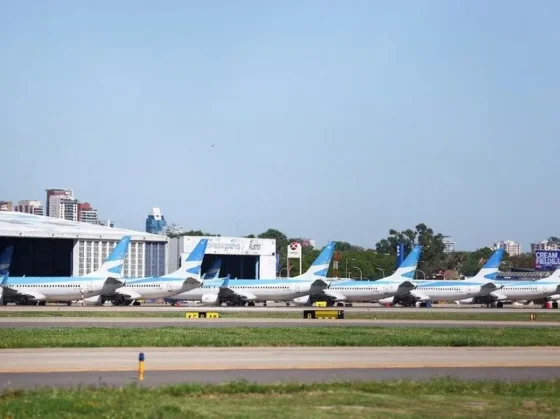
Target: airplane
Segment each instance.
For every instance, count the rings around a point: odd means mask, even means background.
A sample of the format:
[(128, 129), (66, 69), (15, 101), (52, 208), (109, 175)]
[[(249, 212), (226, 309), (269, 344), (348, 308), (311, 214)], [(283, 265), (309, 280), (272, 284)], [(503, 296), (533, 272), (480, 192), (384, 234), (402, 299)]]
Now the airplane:
[(130, 236), (124, 236), (102, 265), (97, 271), (78, 277), (10, 277), (6, 274), (0, 286), (1, 304), (12, 302), (27, 304), (34, 303), (43, 305), (48, 301), (64, 301), (70, 305), (72, 301), (92, 297), (104, 293), (112, 292), (123, 285), (122, 270), (130, 241)]
[(200, 272), (202, 263), (207, 245), (209, 239), (201, 239), (190, 254), (186, 258), (184, 263), (179, 269), (172, 273), (159, 277), (155, 277), (135, 279), (129, 279), (124, 286), (109, 293), (104, 293), (96, 297), (85, 300), (86, 304), (93, 305), (102, 305), (107, 301), (111, 301), (113, 305), (140, 305), (139, 299), (168, 298), (173, 295), (179, 293), (183, 293), (192, 289), (199, 287), (202, 283)]
[(223, 280), (204, 280), (201, 287), (179, 294), (171, 296), (168, 300), (181, 301), (201, 301), (203, 305), (212, 306), (218, 306), (224, 303), (231, 305), (245, 305), (254, 306), (256, 302), (277, 301), (285, 301), (290, 302), (299, 297), (326, 288), (328, 284), (325, 280), (335, 246), (335, 242), (330, 242), (321, 252), (308, 270), (303, 274), (287, 279), (255, 279), (251, 280), (241, 279), (231, 280), (227, 278)]
[(429, 302), (438, 300), (451, 301), (485, 296), (501, 288), (502, 286), (493, 282), (499, 270), (499, 266), (503, 255), (503, 249), (497, 249), (491, 256), (478, 273), (473, 277), (463, 280), (417, 280), (411, 281), (417, 286), (412, 290), (402, 296), (378, 301), (381, 303), (398, 304), (405, 306), (413, 306), (418, 302), (424, 305)]
[(497, 284), (501, 285), (500, 289), (492, 292), (488, 295), (459, 300), (457, 302), (460, 304), (485, 304), (489, 307), (494, 305), (498, 308), (503, 308), (503, 301), (532, 301), (545, 307), (546, 302), (552, 301), (552, 308), (558, 309), (559, 305), (557, 300), (560, 300), (560, 266), (548, 277), (534, 281), (509, 281), (507, 280), (497, 281)]
[(351, 302), (366, 302), (393, 297), (399, 298), (415, 288), (415, 285), (409, 280), (413, 278), (421, 254), (422, 246), (415, 246), (406, 258), (392, 275), (375, 281), (360, 281), (350, 280), (334, 281), (329, 284), (328, 288), (320, 290), (316, 293), (294, 299), (295, 305), (311, 305), (317, 301), (326, 301), (330, 307), (336, 303), (340, 306), (344, 304), (343, 302), (348, 302), (351, 307)]

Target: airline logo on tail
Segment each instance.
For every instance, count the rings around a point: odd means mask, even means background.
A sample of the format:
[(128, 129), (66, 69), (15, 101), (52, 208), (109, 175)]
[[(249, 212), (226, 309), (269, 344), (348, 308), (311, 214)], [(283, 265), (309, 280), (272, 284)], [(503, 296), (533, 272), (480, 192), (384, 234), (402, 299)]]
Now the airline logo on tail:
[(9, 272), (9, 269), (11, 262), (14, 246), (10, 244), (0, 255), (0, 276), (7, 276)]
[(178, 270), (173, 273), (163, 276), (169, 278), (174, 278), (185, 279), (191, 277), (198, 279), (200, 279), (201, 269), (202, 264), (206, 248), (208, 243), (208, 239), (201, 239), (192, 251), (185, 260), (183, 265)]
[(118, 243), (98, 271), (85, 275), (87, 277), (105, 277), (122, 278), (122, 272), (129, 245), (131, 238), (130, 236), (124, 236)]
[(484, 281), (492, 281), (496, 279), (504, 252), (504, 249), (496, 249), (493, 253), (477, 274), (476, 276), (470, 279), (470, 281), (474, 279)]
[(326, 277), (328, 272), (329, 266), (331, 261), (335, 246), (335, 242), (331, 242), (326, 246), (325, 246), (317, 258), (306, 273), (302, 276), (322, 277)]
[(422, 246), (416, 245), (400, 265), (399, 267), (392, 276), (403, 277), (413, 279), (415, 274), (420, 256), (422, 248)]

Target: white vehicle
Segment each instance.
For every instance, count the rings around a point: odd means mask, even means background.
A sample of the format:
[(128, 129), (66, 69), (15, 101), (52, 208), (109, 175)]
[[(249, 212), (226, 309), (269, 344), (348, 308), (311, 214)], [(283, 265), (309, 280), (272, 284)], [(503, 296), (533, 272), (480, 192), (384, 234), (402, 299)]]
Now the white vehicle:
[(230, 305), (254, 305), (255, 302), (280, 301), (290, 302), (296, 298), (327, 287), (325, 280), (334, 249), (335, 243), (331, 241), (321, 252), (308, 271), (301, 275), (289, 279), (235, 280), (214, 280), (204, 281), (201, 287), (173, 296), (167, 300), (201, 301), (203, 305), (216, 306), (226, 303)]
[(119, 242), (99, 270), (80, 277), (10, 277), (6, 275), (0, 286), (0, 299), (3, 304), (13, 302), (25, 304), (34, 303), (44, 304), (48, 301), (61, 301), (70, 303), (74, 300), (80, 300), (108, 292), (112, 292), (123, 286), (122, 269), (130, 241), (130, 236), (124, 236)]
[(192, 252), (189, 254), (184, 263), (177, 271), (160, 277), (145, 278), (128, 280), (124, 286), (110, 293), (104, 293), (96, 297), (85, 300), (86, 304), (97, 305), (103, 304), (107, 301), (111, 301), (114, 305), (128, 305), (132, 304), (137, 305), (141, 304), (136, 300), (145, 299), (164, 298), (199, 287), (202, 283), (200, 276), (202, 262), (208, 241), (207, 239), (201, 239)]

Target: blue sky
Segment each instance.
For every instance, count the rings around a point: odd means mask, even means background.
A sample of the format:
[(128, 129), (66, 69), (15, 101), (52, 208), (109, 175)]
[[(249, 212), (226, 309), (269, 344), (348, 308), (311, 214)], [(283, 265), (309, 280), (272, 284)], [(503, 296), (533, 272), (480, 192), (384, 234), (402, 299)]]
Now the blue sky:
[(529, 242), (559, 234), (557, 210), (560, 206), (557, 184), (560, 110), (559, 2), (553, 1), (287, 1), (283, 2), (91, 1), (3, 2), (0, 6), (0, 135), (4, 153), (1, 200), (44, 199), (47, 187), (73, 187), (79, 199), (91, 202), (103, 218), (114, 219), (120, 227), (141, 229), (152, 206), (161, 207), (167, 219), (190, 229), (201, 229), (226, 235), (257, 233), (275, 227), (289, 235), (313, 238), (323, 245), (327, 240), (344, 240), (371, 248), (393, 228), (402, 229), (424, 222), (438, 232), (452, 235), (460, 249), (474, 249), (500, 239), (518, 240), (527, 251)]

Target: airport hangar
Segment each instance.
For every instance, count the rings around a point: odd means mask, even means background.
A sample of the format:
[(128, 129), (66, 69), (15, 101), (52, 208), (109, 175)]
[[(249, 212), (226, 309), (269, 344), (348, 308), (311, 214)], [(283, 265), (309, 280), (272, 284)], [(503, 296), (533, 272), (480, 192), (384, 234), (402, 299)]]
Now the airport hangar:
[[(124, 276), (130, 278), (160, 276), (176, 270), (184, 259), (194, 248), (201, 237), (187, 236), (173, 238), (136, 231), (17, 212), (0, 211), (0, 253), (9, 245), (14, 245), (14, 251), (10, 268), (10, 276), (80, 276), (98, 269), (119, 240), (126, 235), (131, 236), (131, 242), (124, 266)], [(222, 260), (220, 277), (230, 274), (232, 278), (276, 278), (276, 239), (253, 239), (234, 237), (207, 237), (209, 241), (201, 272), (206, 271), (218, 256)]]
[(0, 211), (0, 253), (9, 245), (14, 245), (14, 251), (10, 268), (10, 276), (80, 276), (97, 270), (123, 236), (130, 235), (131, 241), (124, 267), (124, 277), (160, 276), (166, 273), (167, 265), (167, 237), (159, 235), (80, 222), (69, 221), (52, 217), (32, 215), (27, 213)]
[(277, 263), (276, 239), (271, 239), (215, 236), (196, 237), (192, 236), (181, 236), (176, 238), (170, 238), (168, 246), (168, 270), (172, 272), (178, 268), (183, 260), (191, 253), (198, 242), (202, 238), (207, 238), (208, 242), (202, 267), (202, 272), (206, 272), (216, 259), (220, 258), (222, 262), (220, 272), (221, 279), (229, 274), (232, 279), (276, 279)]

